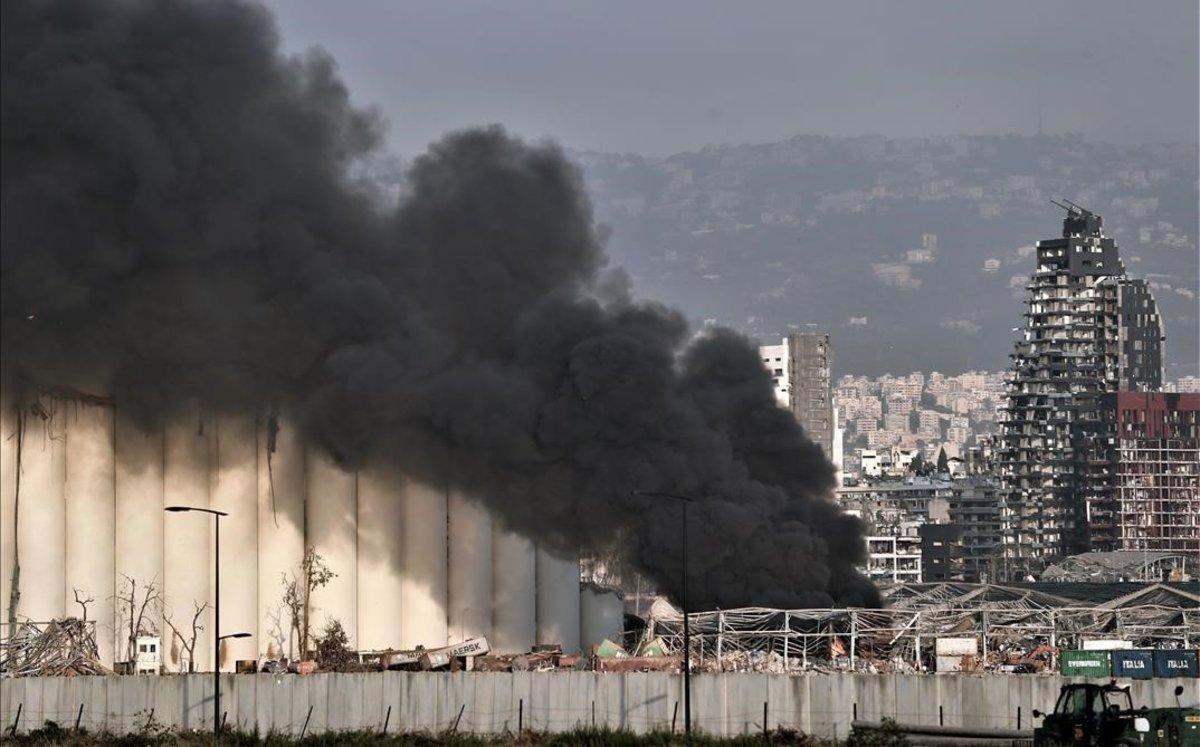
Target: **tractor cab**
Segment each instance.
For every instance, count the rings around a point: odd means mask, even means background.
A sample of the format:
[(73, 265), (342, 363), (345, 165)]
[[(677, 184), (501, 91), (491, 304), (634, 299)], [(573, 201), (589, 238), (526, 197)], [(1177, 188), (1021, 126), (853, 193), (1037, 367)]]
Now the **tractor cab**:
[(1122, 689), (1113, 683), (1108, 685), (1074, 684), (1063, 687), (1054, 709), (1054, 715), (1068, 715), (1078, 718), (1093, 715), (1101, 715), (1106, 712), (1132, 710), (1132, 701), (1128, 685)]
[[(1035, 743), (1039, 745), (1100, 745), (1121, 744), (1122, 738), (1136, 737), (1139, 731), (1149, 731), (1149, 724), (1134, 711), (1129, 686), (1120, 687), (1114, 682), (1109, 684), (1074, 683), (1063, 686), (1052, 713), (1045, 714), (1043, 725), (1035, 731)], [(1044, 715), (1035, 710), (1032, 714), (1036, 717)]]

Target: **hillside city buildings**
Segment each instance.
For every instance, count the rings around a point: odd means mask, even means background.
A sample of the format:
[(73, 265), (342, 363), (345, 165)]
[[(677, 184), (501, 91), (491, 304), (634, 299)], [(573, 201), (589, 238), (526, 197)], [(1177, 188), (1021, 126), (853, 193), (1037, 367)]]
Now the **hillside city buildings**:
[(1172, 336), (1168, 373), (1172, 379), (1198, 374), (1195, 200), (1197, 151), (1194, 144), (1124, 146), (1092, 142), (1079, 137), (959, 136), (916, 138), (803, 136), (773, 143), (714, 146), (701, 151), (658, 158), (626, 154), (576, 153), (601, 220), (615, 228), (611, 247), (618, 262), (636, 276), (644, 293), (665, 292), (691, 316), (733, 326), (769, 344), (797, 321), (818, 322), (837, 348), (836, 375), (897, 373), (897, 356), (917, 350), (925, 362), (915, 368), (955, 373), (1008, 351), (1034, 261), (1034, 239), (1046, 235), (1048, 198), (1064, 194), (1101, 212), (1129, 270), (1148, 280)]
[(945, 375), (935, 371), (931, 373), (914, 372), (903, 376), (881, 376), (873, 379), (861, 376), (843, 376), (838, 379), (835, 395), (839, 423), (845, 424), (846, 452), (843, 456), (843, 468), (849, 473), (861, 472), (874, 477), (894, 458), (910, 460), (918, 450), (929, 460), (936, 460), (941, 447), (950, 458), (966, 459), (971, 448), (986, 445), (996, 429), (997, 415), (1004, 396), (1004, 374), (995, 372), (968, 372), (957, 375)]

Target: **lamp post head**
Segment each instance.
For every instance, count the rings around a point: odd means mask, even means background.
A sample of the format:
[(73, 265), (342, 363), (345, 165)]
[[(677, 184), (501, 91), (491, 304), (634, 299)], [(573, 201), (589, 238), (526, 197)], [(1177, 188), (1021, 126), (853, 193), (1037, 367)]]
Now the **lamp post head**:
[(219, 640), (232, 639), (238, 639), (247, 638), (251, 637), (251, 634), (247, 632), (240, 632), (236, 633), (219, 636)]
[(169, 512), (188, 512), (193, 511), (207, 513), (219, 517), (228, 516), (227, 512), (209, 508), (178, 505), (164, 507), (164, 511)]

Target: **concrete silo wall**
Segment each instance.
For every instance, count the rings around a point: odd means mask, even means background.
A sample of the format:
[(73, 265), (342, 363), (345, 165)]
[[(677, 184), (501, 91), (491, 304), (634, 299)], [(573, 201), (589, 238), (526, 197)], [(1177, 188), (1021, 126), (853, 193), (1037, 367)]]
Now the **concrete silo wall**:
[(16, 477), (18, 428), (18, 414), (13, 399), (7, 390), (0, 390), (0, 624), (8, 623), (13, 568), (15, 563), (15, 542), (16, 538), (15, 519), (17, 481)]
[(16, 533), (16, 556), (20, 571), (19, 587), (20, 595), (15, 611), (19, 617), (37, 620), (49, 620), (65, 615), (66, 552), (65, 539), (65, 416), (63, 403), (46, 397), (23, 409), (20, 449), (20, 465)]
[(352, 647), (357, 645), (357, 490), (355, 474), (341, 470), (326, 454), (309, 449), (306, 453), (307, 479), (306, 536), (334, 575), (327, 585), (315, 590), (311, 599), (310, 634), (313, 638), (319, 637), (328, 624), (336, 620), (342, 624)]
[(412, 480), (405, 480), (403, 488), (402, 564), (404, 571), (404, 588), (400, 637), (402, 647), (441, 645), (448, 639), (446, 604), (448, 570), (447, 549), (447, 490), (443, 487), (434, 487)]
[(398, 475), (372, 469), (360, 471), (358, 478), (359, 493), (357, 523), (358, 541), (358, 616), (359, 646), (364, 649), (379, 650), (400, 647), (402, 638), (404, 579), (402, 560), (404, 508), (404, 480)]
[(465, 640), (478, 637), (490, 637), (492, 629), (492, 593), (493, 573), (492, 523), (488, 511), (459, 491), (451, 491), (448, 502), (449, 546), (448, 618), (450, 639)]
[[(164, 449), (164, 429), (160, 426), (144, 426), (137, 423), (127, 414), (117, 409), (115, 416), (115, 469), (115, 594), (118, 598), (115, 613), (115, 624), (118, 629), (114, 642), (116, 660), (127, 660), (130, 655), (131, 619), (139, 614), (148, 588), (154, 587), (161, 593), (164, 581), (165, 500)], [(145, 611), (147, 630), (163, 630), (161, 611), (158, 605), (149, 605)]]
[(97, 639), (101, 661), (110, 667), (114, 659), (114, 608), (115, 569), (113, 562), (97, 562), (98, 558), (115, 558), (115, 432), (113, 409), (109, 404), (65, 403), (66, 429), (65, 482), (65, 589), (67, 613), (98, 621)]
[(346, 472), (322, 451), (305, 446), (296, 425), (285, 418), (218, 415), (193, 406), (179, 410), (161, 423), (139, 421), (100, 399), (43, 396), (18, 403), (5, 398), (0, 420), (0, 617), (7, 623), (14, 578), (19, 592), (13, 619), (40, 621), (83, 614), (74, 593), (87, 600), (88, 619), (96, 621), (100, 657), (105, 664), (130, 659), (131, 621), (140, 614), (142, 631), (163, 638), (163, 664), (168, 671), (187, 670), (190, 656), (197, 671), (211, 671), (213, 658), (214, 518), (205, 512), (163, 512), (170, 505), (226, 511), (221, 521), (221, 633), (249, 632), (249, 637), (225, 642), (220, 665), (228, 672), (239, 659), (303, 655), (297, 623), (284, 601), (285, 580), (299, 578), (307, 546), (336, 574), (309, 602), (311, 636), (318, 637), (327, 621), (338, 619), (357, 649), (432, 647), (480, 636), (487, 637), (496, 651), (525, 652), (539, 639), (580, 648), (578, 562), (538, 554), (530, 539), (504, 531), (481, 505), (452, 490), (377, 471)]
[(539, 547), (536, 556), (536, 584), (537, 643), (542, 644), (561, 644), (563, 652), (575, 653), (580, 650), (580, 628), (579, 563), (577, 558), (561, 558)]
[(493, 532), (493, 634), (491, 640), (493, 650), (505, 653), (529, 651), (535, 642), (537, 620), (536, 591), (536, 551), (531, 539), (506, 531), (497, 525)]
[[(212, 627), (207, 613), (196, 616), (197, 608), (211, 603), (211, 573), (212, 517), (204, 512), (167, 513), (164, 518), (163, 629), (164, 666), (170, 671), (187, 671), (189, 664), (188, 647), (192, 649), (190, 659), (196, 671), (211, 669), (213, 648), (209, 637)], [(165, 425), (164, 444), (164, 505), (209, 508), (211, 487), (209, 467), (213, 422), (198, 411), (170, 418)], [(193, 620), (198, 620), (201, 627), (195, 634), (193, 646)]]
[(264, 419), (258, 425), (257, 539), (258, 577), (258, 653), (274, 658), (284, 656), (295, 660), (301, 653), (294, 620), (284, 600), (285, 584), (292, 579), (299, 579), (305, 548), (305, 499), (306, 481), (305, 450), (293, 423), (285, 419)]
[(254, 417), (225, 415), (215, 420), (211, 494), (212, 508), (229, 514), (220, 520), (220, 551), (222, 582), (220, 587), (221, 635), (248, 632), (251, 637), (226, 640), (222, 646), (221, 661), (222, 668), (231, 668), (239, 659), (256, 659), (260, 646), (257, 636), (258, 627), (257, 520), (257, 440), (256, 423)]

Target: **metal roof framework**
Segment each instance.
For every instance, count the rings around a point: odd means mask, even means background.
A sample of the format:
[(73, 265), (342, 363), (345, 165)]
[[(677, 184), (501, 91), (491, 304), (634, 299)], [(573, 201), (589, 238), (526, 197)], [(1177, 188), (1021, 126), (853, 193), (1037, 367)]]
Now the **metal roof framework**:
[(1113, 551), (1085, 553), (1071, 556), (1048, 568), (1041, 576), (1042, 580), (1057, 581), (1084, 580), (1096, 583), (1117, 582), (1132, 579), (1165, 578), (1163, 570), (1178, 568), (1185, 569), (1200, 566), (1200, 561), (1186, 553), (1159, 551), (1117, 550)]
[[(986, 584), (939, 583), (902, 585), (885, 590), (886, 608), (781, 609), (743, 608), (690, 614), (692, 659), (697, 669), (789, 672), (811, 669), (838, 669), (872, 671), (925, 671), (933, 662), (937, 638), (976, 638), (978, 669), (993, 669), (1002, 664), (1025, 661), (1038, 654), (1051, 666), (1058, 650), (1082, 647), (1083, 641), (1101, 639), (1129, 641), (1137, 648), (1194, 648), (1200, 645), (1200, 595), (1164, 584), (1154, 584), (1096, 606), (1032, 589)], [(660, 637), (670, 650), (682, 650), (682, 614), (661, 598), (650, 608), (646, 638)]]

